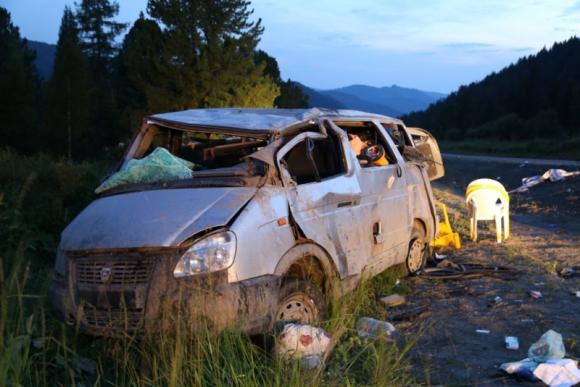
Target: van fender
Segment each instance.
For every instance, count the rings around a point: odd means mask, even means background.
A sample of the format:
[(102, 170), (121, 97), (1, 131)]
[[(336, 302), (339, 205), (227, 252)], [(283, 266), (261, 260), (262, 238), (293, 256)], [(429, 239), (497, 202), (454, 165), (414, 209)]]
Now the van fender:
[(319, 263), (324, 275), (327, 280), (331, 280), (334, 278), (340, 279), (340, 275), (334, 262), (328, 253), (320, 246), (312, 242), (308, 242), (295, 245), (286, 252), (279, 261), (275, 269), (274, 274), (277, 276), (283, 277), (287, 273), (291, 266), (302, 258), (313, 257)]

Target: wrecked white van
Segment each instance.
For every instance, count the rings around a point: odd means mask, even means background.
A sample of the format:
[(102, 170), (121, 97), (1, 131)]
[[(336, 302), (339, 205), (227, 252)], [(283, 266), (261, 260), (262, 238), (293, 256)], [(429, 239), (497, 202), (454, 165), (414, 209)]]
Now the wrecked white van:
[(403, 264), (409, 273), (417, 273), (424, 265), (429, 243), (437, 233), (437, 221), (430, 181), (444, 175), (437, 142), (425, 131), (407, 128), (400, 120), (364, 112), (314, 109), (203, 109), (153, 115), (146, 118), (117, 171), (100, 186), (98, 197), (68, 225), (62, 234), (55, 266), (55, 280), (51, 292), (53, 303), (69, 324), (78, 324), (85, 333), (109, 335), (119, 330), (160, 329), (164, 316), (193, 316), (194, 321), (204, 321), (216, 330), (233, 329), (251, 333), (266, 332), (279, 320), (313, 323), (325, 317), (330, 289), (348, 292), (365, 276), (373, 276), (396, 264)]

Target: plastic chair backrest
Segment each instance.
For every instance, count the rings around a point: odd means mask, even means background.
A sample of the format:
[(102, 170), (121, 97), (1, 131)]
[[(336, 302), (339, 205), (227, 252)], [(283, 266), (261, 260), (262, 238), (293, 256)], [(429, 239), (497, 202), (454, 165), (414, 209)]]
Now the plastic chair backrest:
[(481, 220), (491, 220), (495, 219), (496, 209), (496, 205), (499, 201), (505, 207), (509, 205), (509, 195), (502, 184), (495, 180), (486, 178), (483, 178), (472, 181), (468, 186), (466, 192), (466, 202), (473, 200), (477, 207), (477, 218)]
[(497, 207), (498, 202), (505, 206), (506, 204), (500, 193), (497, 190), (481, 188), (481, 189), (474, 190), (467, 195), (466, 201), (468, 202), (473, 201), (476, 207), (477, 215), (477, 220), (494, 220), (496, 215)]

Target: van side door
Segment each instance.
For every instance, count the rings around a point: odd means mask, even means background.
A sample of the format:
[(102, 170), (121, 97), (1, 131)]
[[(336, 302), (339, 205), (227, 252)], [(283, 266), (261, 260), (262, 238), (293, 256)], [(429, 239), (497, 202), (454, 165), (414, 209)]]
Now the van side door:
[(348, 141), (345, 134), (329, 130), (326, 134), (311, 132), (302, 133), (291, 140), (279, 150), (276, 159), (283, 183), (285, 187), (291, 214), (305, 236), (321, 246), (331, 255), (342, 278), (360, 273), (366, 265), (370, 253), (368, 243), (362, 243), (363, 231), (361, 225), (363, 221), (360, 211), (361, 188), (357, 179), (352, 170), (352, 161), (345, 157), (345, 146), (348, 147)]
[[(335, 124), (352, 136), (357, 136), (368, 145), (379, 145), (384, 148), (386, 161), (370, 163), (364, 159), (364, 155), (359, 155), (356, 167), (356, 173), (362, 190), (361, 211), (364, 215), (364, 227), (365, 235), (371, 245), (371, 257), (366, 269), (372, 274), (380, 273), (387, 268), (404, 260), (409, 240), (409, 212), (408, 197), (406, 187), (406, 171), (403, 160), (381, 126), (371, 120), (366, 121), (354, 120), (335, 120)], [(347, 150), (353, 154), (352, 149)]]

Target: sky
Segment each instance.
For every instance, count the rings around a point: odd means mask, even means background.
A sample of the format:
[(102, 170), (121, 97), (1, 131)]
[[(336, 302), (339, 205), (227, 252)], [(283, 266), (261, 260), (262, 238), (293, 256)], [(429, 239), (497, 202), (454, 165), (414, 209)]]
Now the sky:
[[(479, 80), (493, 71), (497, 71), (515, 61), (574, 35), (580, 36), (580, 0), (409, 0), (405, 1), (391, 0), (253, 0), (254, 19), (261, 18), (265, 30), (259, 47), (277, 59), (283, 76), (314, 88), (327, 89), (356, 84), (376, 86), (389, 86), (393, 84), (425, 90), (448, 93), (463, 85)], [(13, 23), (19, 27), (22, 35), (28, 39), (56, 43), (62, 10), (66, 4), (72, 5), (74, 1), (60, 0), (0, 0), (0, 5), (11, 11)], [(121, 0), (118, 21), (133, 22), (146, 7), (146, 0)]]

